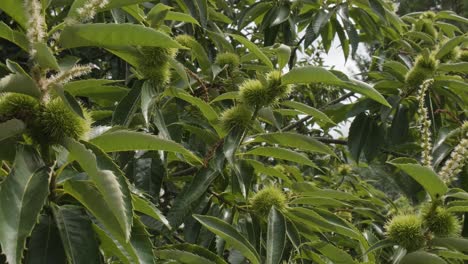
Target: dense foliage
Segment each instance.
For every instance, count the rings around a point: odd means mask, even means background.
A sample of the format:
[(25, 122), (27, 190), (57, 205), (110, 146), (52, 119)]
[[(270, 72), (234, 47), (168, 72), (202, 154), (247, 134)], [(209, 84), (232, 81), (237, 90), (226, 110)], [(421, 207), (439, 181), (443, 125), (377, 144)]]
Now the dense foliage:
[[(464, 32), (468, 19), (451, 11), (436, 10), (397, 15), (394, 5), (383, 0), (299, 0), (295, 1), (213, 0), (23, 0), (0, 0), (0, 208), (0, 263), (268, 263), (464, 263), (468, 258), (468, 208), (468, 124), (466, 120), (468, 95), (468, 35)], [(353, 76), (323, 66), (323, 56), (337, 44), (347, 60), (358, 58), (362, 72)], [(350, 123), (349, 134), (342, 132), (345, 125)], [(370, 56), (358, 52), (360, 45)]]

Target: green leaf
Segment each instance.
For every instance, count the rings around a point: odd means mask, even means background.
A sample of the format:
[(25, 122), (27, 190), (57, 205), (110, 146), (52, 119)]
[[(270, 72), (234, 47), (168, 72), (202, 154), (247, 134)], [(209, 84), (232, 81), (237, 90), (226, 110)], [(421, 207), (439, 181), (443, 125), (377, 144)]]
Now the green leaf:
[(211, 101), (210, 104), (216, 102), (224, 100), (234, 100), (238, 98), (239, 94), (239, 92), (235, 91), (231, 91), (233, 92), (226, 92), (218, 96)]
[(341, 264), (352, 264), (357, 262), (347, 253), (341, 249), (338, 248), (334, 246), (330, 243), (322, 242), (324, 241), (318, 241), (320, 242), (316, 242), (306, 243), (309, 245), (320, 252), (323, 255), (332, 261), (332, 263)]
[(39, 154), (32, 148), (27, 146), (19, 145), (17, 148), (16, 156), (11, 173), (6, 178), (0, 185), (0, 245), (8, 263), (13, 264), (21, 264), (25, 247), (26, 240), (30, 235), (39, 219), (40, 213), (49, 193), (49, 170), (41, 160)]
[(115, 257), (117, 258), (124, 264), (138, 263), (136, 254), (135, 254), (134, 250), (131, 250), (125, 249), (115, 240), (108, 234), (102, 229), (96, 225), (93, 224), (93, 228), (100, 242), (99, 246), (104, 255), (108, 258)]
[(85, 117), (83, 111), (83, 110), (80, 105), (72, 95), (68, 92), (63, 90), (63, 86), (58, 84), (57, 85), (53, 85), (53, 88), (58, 95), (69, 109), (84, 119)]
[(368, 138), (369, 126), (370, 119), (365, 113), (361, 113), (354, 119), (350, 127), (349, 131), (348, 144), (347, 144), (351, 155), (354, 160), (358, 163), (362, 152), (365, 147)]
[(169, 20), (186, 22), (198, 25), (199, 27), (200, 25), (197, 20), (190, 15), (188, 14), (173, 11), (169, 11), (165, 17), (165, 20)]
[(340, 201), (339, 200), (323, 197), (304, 196), (306, 197), (299, 197), (289, 202), (292, 204), (300, 204), (317, 206), (328, 207), (336, 208), (339, 207), (351, 207), (351, 205)]
[(206, 168), (201, 170), (194, 176), (193, 180), (189, 183), (188, 187), (184, 188), (182, 192), (176, 197), (167, 217), (172, 227), (179, 227), (184, 221), (187, 216), (192, 212), (192, 208), (195, 203), (203, 196), (209, 187), (212, 182), (220, 175), (219, 171), (210, 168)]
[(231, 245), (237, 250), (241, 252), (252, 264), (260, 264), (261, 262), (260, 257), (254, 248), (247, 239), (243, 236), (233, 227), (227, 223), (213, 216), (197, 215), (192, 216), (209, 230), (222, 238)]
[(13, 43), (18, 46), (25, 51), (28, 51), (28, 41), (24, 33), (23, 33), (13, 30), (7, 25), (3, 22), (0, 22), (0, 38), (6, 39), (7, 40)]
[(44, 43), (39, 42), (34, 44), (34, 48), (36, 51), (34, 58), (41, 67), (47, 69), (59, 70), (59, 66), (57, 61), (50, 48)]
[(432, 199), (437, 199), (443, 196), (449, 190), (445, 184), (439, 177), (431, 168), (427, 167), (417, 164), (401, 164), (390, 161), (389, 163), (400, 169), (406, 173), (423, 186), (425, 190), (429, 193)]
[(170, 229), (171, 229), (169, 222), (159, 209), (156, 208), (150, 201), (146, 199), (136, 195), (132, 195), (132, 199), (134, 207), (134, 210), (140, 212), (149, 216), (161, 222)]
[(107, 152), (133, 151), (138, 150), (159, 150), (180, 153), (186, 157), (191, 159), (191, 161), (202, 164), (201, 159), (191, 152), (179, 144), (170, 140), (165, 140), (153, 135), (137, 132), (125, 130), (118, 130), (105, 133), (89, 141)]
[(458, 63), (450, 63), (440, 64), (437, 69), (440, 71), (450, 72), (467, 73), (468, 73), (468, 62), (460, 62)]
[(311, 191), (307, 191), (295, 190), (301, 193), (302, 195), (307, 197), (328, 198), (334, 199), (342, 201), (364, 201), (364, 200), (350, 193), (335, 190), (327, 189), (319, 189)]
[(447, 211), (452, 212), (468, 212), (468, 202), (466, 206), (452, 206), (447, 209)]
[(13, 73), (16, 73), (24, 75), (29, 76), (27, 72), (25, 71), (23, 67), (20, 66), (17, 62), (7, 59), (6, 61), (6, 65), (9, 70)]
[(273, 69), (273, 65), (269, 58), (257, 47), (257, 45), (249, 41), (249, 40), (242, 36), (234, 34), (229, 34), (229, 35), (242, 44), (251, 52), (262, 62), (271, 69)]
[(256, 160), (248, 159), (243, 159), (243, 160), (248, 162), (254, 169), (257, 173), (260, 173), (268, 175), (282, 179), (285, 183), (287, 185), (292, 184), (291, 180), (287, 176), (277, 169), (273, 167), (265, 165), (265, 164)]
[(98, 235), (100, 242), (100, 246), (105, 255), (108, 257), (114, 256), (119, 258), (123, 263), (130, 264), (136, 263), (141, 264), (155, 264), (155, 257), (153, 251), (149, 233), (145, 229), (143, 224), (136, 216), (133, 220), (132, 233), (129, 241), (128, 242), (116, 240), (104, 230), (93, 224), (94, 232)]
[(18, 3), (18, 0), (3, 0), (1, 1), (0, 2), (0, 9), (14, 19), (23, 29), (27, 29), (27, 21), (26, 12), (22, 3)]
[(308, 136), (300, 134), (287, 132), (278, 132), (274, 133), (269, 133), (261, 134), (253, 136), (253, 142), (266, 142), (273, 145), (277, 144), (283, 146), (295, 148), (305, 151), (315, 152), (325, 154), (331, 155), (336, 157), (335, 153), (326, 145)]
[(68, 262), (76, 264), (100, 263), (100, 254), (98, 248), (98, 243), (94, 237), (94, 233), (92, 229), (91, 222), (87, 216), (83, 212), (81, 208), (76, 206), (66, 205), (60, 206), (53, 204), (52, 207), (53, 214), (58, 227), (67, 257)]
[(306, 155), (290, 150), (282, 148), (272, 147), (257, 147), (243, 154), (246, 155), (255, 155), (269, 157), (286, 160), (302, 164), (316, 168), (317, 167)]
[(335, 122), (332, 120), (325, 114), (319, 110), (313, 107), (311, 107), (307, 105), (300, 102), (292, 101), (287, 101), (280, 103), (283, 105), (288, 107), (293, 108), (313, 117), (319, 120), (330, 123), (330, 124), (335, 125)]
[(304, 67), (296, 67), (284, 75), (282, 77), (282, 83), (287, 84), (313, 83), (323, 83), (333, 85), (338, 85), (344, 83), (338, 77), (329, 71), (323, 68), (315, 66), (306, 66)]
[(194, 97), (185, 92), (173, 90), (174, 89), (168, 89), (164, 92), (169, 96), (173, 96), (183, 100), (197, 107), (203, 115), (210, 123), (215, 129), (218, 133), (218, 135), (222, 131), (218, 123), (219, 121), (218, 113), (212, 108), (210, 104), (197, 97)]
[(241, 17), (239, 20), (238, 24), (239, 30), (240, 30), (250, 23), (269, 10), (270, 10), (273, 4), (270, 2), (256, 2), (243, 12)]
[(155, 254), (158, 258), (162, 259), (171, 260), (175, 260), (181, 263), (192, 264), (228, 264), (223, 259), (207, 249), (203, 247), (197, 245), (189, 244), (178, 244), (166, 246), (162, 248), (156, 249)]
[(371, 86), (363, 82), (355, 80), (347, 81), (343, 81), (331, 72), (327, 70), (320, 67), (312, 66), (307, 66), (303, 67), (298, 67), (294, 68), (282, 77), (282, 82), (285, 84), (315, 83), (322, 83), (332, 85), (340, 86), (350, 90), (364, 95), (386, 106), (391, 107), (384, 97)]
[(390, 239), (383, 239), (376, 243), (371, 246), (363, 255), (371, 253), (374, 251), (388, 247), (396, 246), (395, 245), (396, 243)]
[(86, 80), (82, 80), (70, 82), (64, 85), (64, 90), (68, 92), (74, 96), (78, 96), (87, 97), (97, 103), (101, 105), (108, 106), (114, 105), (115, 102), (118, 102), (127, 95), (130, 90), (126, 88), (120, 86), (108, 85), (116, 82), (115, 81), (98, 79), (88, 79)]
[(41, 96), (41, 92), (34, 82), (29, 76), (17, 73), (13, 73), (15, 74), (10, 74), (0, 79), (0, 92), (11, 92), (24, 94), (29, 95), (33, 97), (39, 98)]
[(422, 251), (417, 251), (408, 254), (401, 259), (400, 264), (447, 264), (447, 262), (441, 258), (434, 254)]
[(269, 213), (268, 218), (267, 236), (266, 255), (266, 260), (265, 264), (277, 264), (281, 263), (282, 257), (286, 242), (286, 224), (284, 216), (274, 207), (272, 207)]
[(161, 3), (157, 3), (146, 15), (147, 19), (152, 23), (150, 23), (151, 27), (155, 28), (159, 26), (166, 16), (169, 11), (172, 7), (166, 5)]
[(99, 148), (89, 143), (84, 142), (83, 144), (69, 138), (65, 140), (64, 145), (69, 152), (70, 158), (77, 161), (96, 186), (103, 198), (105, 204), (109, 207), (119, 224), (122, 236), (127, 240), (129, 239), (132, 222), (133, 211), (132, 206), (130, 193), (128, 184), (122, 171), (113, 163), (112, 159), (108, 156)]
[(29, 239), (27, 247), (28, 249), (24, 261), (25, 264), (41, 264), (62, 263), (66, 263), (67, 260), (57, 226), (52, 216), (42, 214), (40, 220), (36, 225)]
[(437, 252), (438, 255), (445, 258), (453, 259), (468, 260), (468, 255), (458, 252), (446, 250), (441, 250)]
[(185, 66), (179, 62), (175, 59), (171, 57), (169, 59), (169, 63), (171, 66), (179, 76), (180, 76), (184, 83), (187, 88), (188, 86), (191, 90), (189, 79), (186, 71), (185, 70)]
[(276, 50), (278, 61), (279, 70), (281, 70), (288, 64), (291, 54), (291, 49), (290, 47), (283, 44), (281, 44), (274, 50)]
[(302, 224), (307, 226), (311, 229), (317, 232), (335, 232), (342, 235), (346, 237), (355, 239), (362, 242), (363, 237), (359, 231), (354, 230), (349, 227), (333, 221), (330, 221), (317, 213), (314, 210), (305, 208), (295, 207), (288, 210), (287, 217), (296, 222), (296, 225)]
[(79, 47), (90, 46), (109, 48), (121, 46), (136, 46), (134, 45), (168, 48), (183, 48), (183, 47), (167, 35), (151, 28), (133, 24), (110, 24), (94, 23), (92, 24), (76, 24), (65, 27), (60, 36), (59, 43), (66, 49)]
[(208, 76), (211, 69), (212, 64), (203, 46), (199, 43), (195, 41), (191, 41), (191, 51), (193, 55), (197, 60), (202, 71)]
[(438, 19), (444, 19), (456, 21), (463, 23), (468, 23), (468, 18), (457, 15), (455, 12), (451, 11), (439, 11), (441, 12), (437, 12), (436, 17)]
[(133, 114), (136, 112), (141, 95), (141, 86), (136, 84), (130, 91), (118, 104), (113, 114), (112, 119), (112, 125), (120, 125), (125, 127), (129, 125), (132, 119)]
[(222, 13), (215, 11), (216, 10), (210, 7), (209, 7), (208, 11), (209, 17), (211, 20), (221, 22), (227, 24), (232, 24), (233, 21), (227, 16)]
[(1, 141), (7, 138), (17, 135), (21, 133), (26, 129), (26, 125), (20, 120), (16, 119), (12, 119), (0, 124), (0, 141)]
[(468, 252), (468, 239), (464, 238), (457, 238), (453, 237), (455, 238), (435, 238), (431, 241), (434, 246), (447, 247), (445, 248), (453, 249), (464, 252)]
[(347, 89), (354, 92), (364, 95), (369, 98), (381, 104), (390, 108), (391, 108), (391, 106), (385, 98), (376, 90), (370, 85), (361, 81), (355, 80), (352, 80), (344, 83), (342, 86)]
[(103, 196), (96, 187), (91, 181), (83, 181), (67, 180), (64, 184), (64, 189), (65, 193), (69, 194), (77, 200), (100, 221), (107, 231), (111, 233), (114, 237), (120, 241), (124, 241), (126, 240), (125, 236), (126, 230), (124, 230), (110, 207), (105, 200)]
[(450, 52), (461, 43), (466, 42), (468, 39), (466, 36), (462, 35), (463, 36), (458, 36), (449, 40), (437, 51), (436, 56), (435, 54), (436, 59), (440, 59)]

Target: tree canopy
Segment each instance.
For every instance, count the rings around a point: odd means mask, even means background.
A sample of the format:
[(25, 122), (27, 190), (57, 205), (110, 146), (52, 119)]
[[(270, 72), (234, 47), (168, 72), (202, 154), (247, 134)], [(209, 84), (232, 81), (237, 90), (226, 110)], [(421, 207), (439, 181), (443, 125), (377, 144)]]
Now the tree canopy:
[[(468, 95), (468, 44), (466, 7), (458, 1), (399, 1), (371, 0), (192, 0), (1, 0), (0, 11), (0, 263), (218, 263), (276, 264), (281, 263), (465, 263), (468, 257), (468, 123), (466, 119)], [(325, 65), (325, 56), (339, 49), (346, 61), (358, 61), (359, 73), (347, 73)]]

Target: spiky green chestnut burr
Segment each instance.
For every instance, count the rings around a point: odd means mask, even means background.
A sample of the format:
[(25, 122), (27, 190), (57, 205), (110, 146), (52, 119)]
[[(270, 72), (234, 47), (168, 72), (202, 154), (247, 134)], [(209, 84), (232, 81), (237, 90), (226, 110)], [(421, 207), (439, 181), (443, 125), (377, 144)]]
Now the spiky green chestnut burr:
[(223, 66), (227, 65), (230, 67), (238, 67), (240, 64), (240, 59), (238, 55), (234, 53), (227, 52), (225, 53), (221, 53), (217, 54), (215, 61), (215, 63), (221, 66)]
[(423, 209), (422, 213), (423, 221), (424, 226), (429, 230), (436, 236), (441, 237), (454, 236), (458, 236), (461, 231), (461, 226), (459, 221), (455, 215), (454, 215), (446, 209), (442, 207), (436, 207), (431, 205)]
[(258, 215), (264, 217), (268, 216), (269, 213), (272, 206), (275, 206), (279, 210), (283, 210), (286, 206), (287, 202), (287, 198), (283, 191), (276, 187), (273, 186), (269, 186), (262, 189), (253, 196), (250, 200), (250, 208)]
[(397, 215), (389, 222), (385, 225), (387, 235), (390, 239), (399, 245), (405, 248), (409, 251), (413, 251), (422, 248), (425, 244), (425, 237), (423, 231), (423, 224), (422, 220), (418, 215), (414, 214), (409, 214), (405, 215)]
[(84, 110), (85, 120), (69, 109), (59, 97), (50, 101), (47, 104), (39, 106), (35, 121), (32, 128), (33, 132), (31, 136), (35, 142), (42, 144), (52, 145), (61, 143), (66, 137), (77, 139), (83, 139), (89, 131), (91, 123), (89, 114)]
[(229, 131), (234, 128), (239, 128), (243, 129), (248, 128), (252, 120), (252, 113), (245, 105), (239, 104), (224, 111), (221, 116), (220, 120), (222, 126), (225, 131)]
[[(449, 52), (440, 58), (439, 57), (440, 62), (442, 62), (457, 61), (460, 57), (462, 52), (460, 47), (458, 46), (455, 47), (449, 50)], [(439, 46), (439, 49), (445, 45), (448, 41), (448, 39), (446, 39), (442, 41)]]
[(190, 48), (192, 47), (194, 42), (196, 41), (195, 38), (190, 35), (184, 34), (183, 34), (176, 36), (175, 39), (178, 43), (185, 47)]
[(33, 120), (38, 106), (39, 104), (38, 100), (28, 95), (12, 93), (7, 93), (9, 94), (0, 95), (0, 121), (4, 121), (16, 118), (26, 122), (27, 123), (31, 120)]
[(140, 50), (141, 56), (138, 62), (138, 70), (145, 78), (153, 80), (157, 84), (164, 85), (168, 83), (170, 79), (170, 59), (174, 57), (177, 49), (154, 47), (141, 47)]
[(291, 89), (291, 85), (286, 84), (282, 84), (281, 79), (281, 72), (279, 71), (272, 71), (268, 73), (266, 77), (268, 85), (267, 89), (268, 91), (268, 97), (273, 101), (277, 101), (277, 100), (285, 97), (290, 93)]
[(240, 101), (249, 106), (256, 106), (260, 107), (267, 106), (273, 102), (269, 96), (267, 88), (258, 80), (250, 79), (243, 82), (239, 88), (240, 91), (239, 96)]
[(468, 49), (463, 49), (462, 51), (461, 49), (459, 60), (464, 62), (468, 62)]
[(425, 56), (420, 55), (416, 59), (415, 63), (412, 69), (407, 73), (406, 78), (406, 83), (413, 87), (416, 87), (420, 85), (427, 79), (431, 78), (437, 67), (438, 62), (433, 55)]
[(353, 168), (351, 168), (353, 167), (347, 164), (343, 164), (338, 166), (337, 171), (339, 175), (347, 175), (351, 173)]

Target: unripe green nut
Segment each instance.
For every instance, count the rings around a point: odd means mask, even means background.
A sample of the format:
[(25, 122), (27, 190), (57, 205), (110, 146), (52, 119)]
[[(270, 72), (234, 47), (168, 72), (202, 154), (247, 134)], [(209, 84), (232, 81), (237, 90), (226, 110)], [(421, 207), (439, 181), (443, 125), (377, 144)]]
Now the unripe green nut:
[(463, 49), (460, 53), (460, 55), (459, 60), (463, 62), (468, 62), (468, 49)]
[(252, 114), (250, 110), (245, 106), (241, 104), (238, 105), (228, 109), (223, 112), (220, 119), (221, 123), (222, 126), (225, 131), (229, 131), (234, 128), (239, 128), (243, 129), (247, 128), (250, 124), (251, 122)]
[[(442, 62), (456, 61), (460, 58), (461, 52), (461, 48), (458, 46), (457, 46), (452, 49), (450, 49), (450, 51), (439, 59)], [(440, 47), (443, 47), (445, 43), (446, 44), (448, 40), (445, 40), (441, 42)]]
[(281, 98), (285, 97), (290, 93), (291, 89), (291, 85), (283, 84), (282, 85), (281, 78), (281, 72), (279, 71), (270, 71), (272, 72), (268, 73), (266, 77), (268, 85), (268, 96), (270, 100), (275, 101)]
[(257, 106), (262, 107), (270, 104), (273, 102), (269, 96), (268, 91), (264, 85), (258, 80), (249, 79), (243, 82), (239, 88), (240, 92), (239, 95), (240, 101), (247, 105), (252, 106)]
[(184, 34), (183, 34), (175, 37), (175, 40), (180, 44), (185, 47), (190, 48), (192, 47), (194, 42), (196, 41), (195, 38), (190, 35)]
[(227, 52), (225, 53), (221, 53), (217, 54), (215, 61), (215, 63), (221, 66), (227, 65), (231, 67), (236, 67), (240, 65), (240, 59), (238, 55), (234, 53)]
[(422, 214), (424, 226), (431, 231), (434, 235), (439, 237), (456, 236), (460, 234), (461, 230), (461, 226), (459, 221), (455, 215), (454, 215), (446, 209), (442, 207), (433, 208), (431, 205), (430, 207), (423, 209), (423, 214)]
[(280, 189), (273, 186), (269, 186), (264, 188), (255, 194), (250, 200), (250, 205), (252, 210), (258, 215), (262, 217), (266, 217), (269, 213), (272, 206), (275, 206), (278, 210), (282, 210), (286, 208), (287, 201), (287, 197)]
[(352, 171), (352, 166), (351, 166), (347, 164), (343, 164), (338, 166), (337, 171), (340, 175), (347, 175), (351, 173)]
[(175, 56), (177, 50), (171, 48), (149, 47), (140, 47), (141, 56), (138, 62), (138, 70), (144, 77), (152, 80), (159, 84), (163, 85), (168, 83), (170, 79), (170, 67), (169, 60)]
[(426, 58), (422, 56), (418, 56), (412, 69), (407, 73), (406, 78), (406, 83), (413, 87), (416, 87), (422, 84), (425, 80), (430, 78), (433, 74), (437, 68), (438, 62), (433, 55)]
[(60, 99), (56, 98), (44, 105), (39, 106), (35, 121), (33, 124), (31, 136), (36, 143), (52, 145), (58, 144), (68, 137), (75, 139), (83, 139), (90, 130), (91, 120), (88, 113), (84, 110), (85, 119), (82, 118), (75, 113)]
[(0, 117), (1, 121), (4, 121), (16, 118), (26, 122), (26, 123), (30, 120), (34, 119), (34, 115), (36, 111), (39, 104), (38, 100), (30, 96), (22, 94), (8, 93), (9, 94), (0, 95)]
[(409, 251), (413, 251), (422, 248), (425, 244), (425, 237), (423, 231), (423, 224), (422, 220), (418, 215), (414, 214), (410, 214), (406, 215), (397, 215), (389, 222), (385, 226), (388, 237), (393, 241), (399, 245), (405, 248)]

